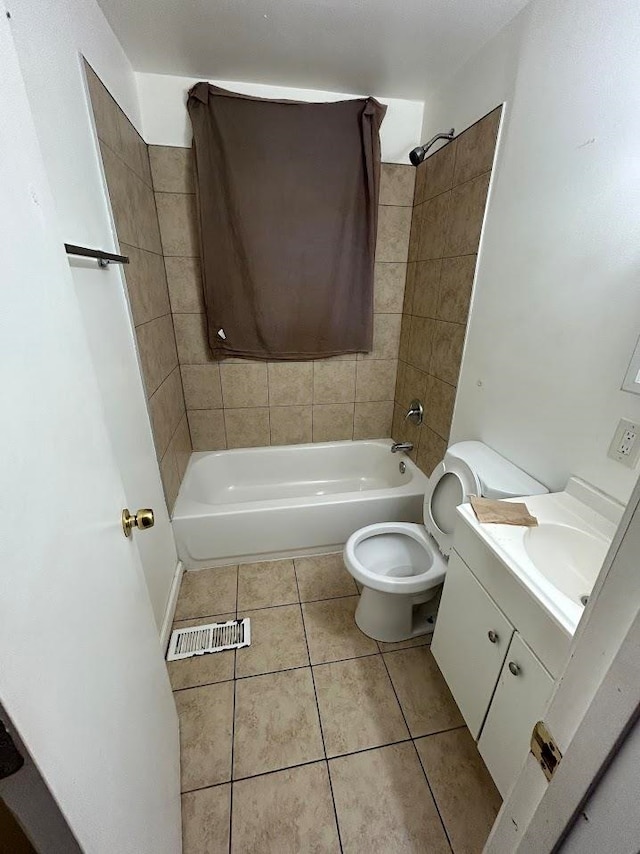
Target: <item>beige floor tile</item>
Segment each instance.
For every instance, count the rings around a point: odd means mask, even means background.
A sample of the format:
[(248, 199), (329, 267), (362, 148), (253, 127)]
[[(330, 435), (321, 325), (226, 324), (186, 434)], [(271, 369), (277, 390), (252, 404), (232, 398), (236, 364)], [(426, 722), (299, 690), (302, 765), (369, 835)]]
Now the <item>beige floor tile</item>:
[(297, 768), (292, 768), (263, 776), (240, 781), (233, 784), (234, 809), (231, 851), (235, 854), (308, 854), (338, 854), (340, 849), (327, 770), (324, 762)]
[(377, 655), (314, 667), (314, 677), (327, 756), (333, 756), (388, 744), (410, 737), (381, 656)]
[(218, 786), (199, 790), (182, 795), (182, 820), (183, 854), (227, 854), (229, 849), (231, 784), (225, 784)]
[(236, 612), (237, 566), (224, 567), (191, 571), (185, 572), (183, 576), (174, 619), (183, 620), (224, 613)]
[(243, 679), (236, 682), (236, 695), (234, 741), (234, 779), (276, 770), (290, 766), (321, 759), (324, 755), (315, 697), (310, 667)]
[(302, 604), (302, 608), (311, 662), (316, 664), (368, 655), (378, 652), (376, 642), (364, 635), (355, 624), (354, 615), (359, 596), (346, 597)]
[[(190, 658), (167, 662), (167, 667), (173, 691), (177, 690), (230, 680), (234, 679), (235, 650), (226, 650), (221, 652), (195, 656)], [(173, 624), (173, 629), (184, 628), (235, 619), (235, 613), (219, 615), (191, 620), (179, 621)]]
[(451, 851), (412, 742), (380, 748), (330, 760), (329, 767), (344, 854), (406, 854), (437, 854)]
[(432, 638), (432, 633), (429, 634), (396, 642), (386, 642), (378, 641), (377, 643), (381, 652), (388, 652), (396, 650), (430, 645)]
[(309, 661), (302, 617), (299, 603), (250, 612), (251, 628), (251, 645), (236, 652), (236, 677), (245, 677), (309, 665)]
[(355, 594), (357, 590), (354, 580), (345, 568), (342, 553), (335, 553), (294, 559), (295, 569), (300, 595), (300, 600), (304, 602), (346, 596)]
[(294, 569), (292, 560), (278, 560), (272, 561), (240, 565), (239, 569), (238, 584), (238, 611), (243, 611), (299, 602)]
[(456, 854), (480, 854), (483, 848), (501, 805), (501, 798), (469, 732), (467, 727), (430, 736), (416, 740), (416, 746), (454, 850)]
[(464, 721), (440, 672), (429, 647), (418, 647), (384, 654), (384, 658), (410, 730), (412, 736), (416, 737), (454, 728), (464, 725)]
[(231, 775), (234, 682), (224, 682), (180, 691), (174, 695), (180, 723), (181, 772), (182, 792), (230, 781)]

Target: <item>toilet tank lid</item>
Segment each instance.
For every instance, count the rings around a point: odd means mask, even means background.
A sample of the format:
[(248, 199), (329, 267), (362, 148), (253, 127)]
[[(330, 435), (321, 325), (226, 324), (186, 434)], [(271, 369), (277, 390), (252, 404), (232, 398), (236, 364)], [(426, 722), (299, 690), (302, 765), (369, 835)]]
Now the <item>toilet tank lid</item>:
[(547, 493), (548, 489), (508, 460), (480, 441), (464, 441), (452, 445), (446, 452), (445, 458), (450, 457), (464, 461), (476, 475), (481, 485), (483, 497), (496, 499)]

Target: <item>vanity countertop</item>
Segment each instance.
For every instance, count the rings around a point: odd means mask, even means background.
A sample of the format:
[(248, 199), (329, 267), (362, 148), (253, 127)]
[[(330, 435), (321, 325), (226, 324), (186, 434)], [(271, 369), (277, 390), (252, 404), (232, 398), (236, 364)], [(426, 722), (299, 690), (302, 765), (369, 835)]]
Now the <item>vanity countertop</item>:
[(479, 523), (470, 504), (459, 505), (458, 512), (462, 518), (536, 600), (563, 631), (572, 637), (585, 607), (581, 600), (590, 595), (624, 509), (621, 504), (578, 478), (570, 478), (565, 491), (505, 500), (525, 503), (540, 524), (532, 528), (501, 524)]

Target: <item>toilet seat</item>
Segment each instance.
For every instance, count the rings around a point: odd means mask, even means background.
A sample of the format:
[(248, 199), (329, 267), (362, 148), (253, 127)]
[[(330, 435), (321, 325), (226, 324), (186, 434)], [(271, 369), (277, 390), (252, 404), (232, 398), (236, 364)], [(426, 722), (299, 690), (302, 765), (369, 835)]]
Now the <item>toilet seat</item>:
[(443, 583), (447, 564), (436, 545), (423, 526), (410, 523), (390, 522), (370, 525), (356, 531), (346, 543), (344, 553), (345, 562), (353, 577), (366, 587), (382, 592), (392, 592), (415, 595)]
[(457, 507), (468, 501), (470, 495), (500, 498), (547, 492), (546, 488), (481, 442), (471, 440), (452, 445), (429, 478), (423, 504), (423, 525), (401, 522), (391, 522), (369, 525), (351, 534), (344, 548), (344, 562), (349, 572), (362, 586), (354, 618), (357, 625), (365, 635), (382, 642), (397, 642), (427, 634), (433, 630), (433, 605), (437, 606), (439, 589), (445, 577), (447, 561), (452, 548), (453, 534), (458, 517)]
[(436, 466), (429, 479), (429, 483), (424, 497), (423, 516), (426, 528), (436, 541), (441, 554), (448, 556), (451, 551), (457, 506), (468, 501), (469, 495), (482, 495), (481, 485), (477, 475), (464, 460), (449, 454)]

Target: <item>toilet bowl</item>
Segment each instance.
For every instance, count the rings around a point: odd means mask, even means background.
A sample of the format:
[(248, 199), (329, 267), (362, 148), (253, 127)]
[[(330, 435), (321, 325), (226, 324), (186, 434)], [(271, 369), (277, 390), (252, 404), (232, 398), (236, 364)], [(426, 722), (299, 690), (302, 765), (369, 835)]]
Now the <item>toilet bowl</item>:
[(381, 641), (396, 641), (424, 633), (429, 629), (428, 616), (424, 615), (422, 619), (415, 620), (414, 608), (427, 602), (435, 596), (444, 579), (446, 562), (423, 526), (416, 524), (391, 522), (366, 526), (352, 535), (345, 547), (345, 564), (352, 575), (363, 587), (355, 618), (357, 624), (364, 633)]
[(367, 526), (356, 531), (348, 540), (344, 549), (344, 561), (349, 573), (363, 586), (355, 616), (356, 625), (367, 635), (379, 641), (396, 642), (425, 634), (433, 630), (433, 608), (421, 607), (436, 597), (444, 580), (457, 515), (455, 509), (471, 495), (499, 498), (544, 493), (547, 489), (483, 443), (470, 441), (454, 444), (431, 475), (423, 504), (424, 525), (399, 522), (387, 522)]

